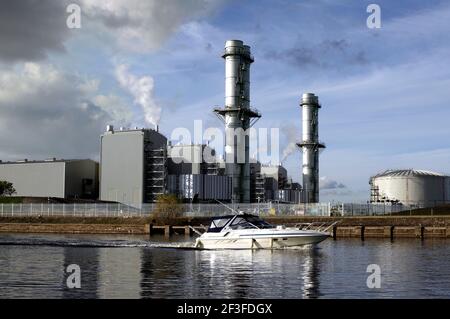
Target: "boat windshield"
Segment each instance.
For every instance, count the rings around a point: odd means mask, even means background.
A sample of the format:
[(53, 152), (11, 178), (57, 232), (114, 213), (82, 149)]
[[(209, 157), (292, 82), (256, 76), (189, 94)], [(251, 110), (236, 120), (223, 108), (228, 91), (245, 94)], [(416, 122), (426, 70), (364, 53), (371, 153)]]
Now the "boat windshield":
[(213, 219), (208, 229), (208, 232), (220, 232), (225, 225), (234, 217), (232, 216), (227, 216), (225, 217), (221, 217)]
[(233, 221), (230, 226), (231, 229), (243, 229), (256, 228), (261, 229), (274, 228), (274, 226), (266, 222), (257, 216), (251, 215), (247, 215), (243, 216), (240, 216), (236, 217)]
[[(257, 216), (248, 214), (236, 216), (235, 215), (219, 217), (213, 219), (207, 231), (210, 232), (221, 232), (224, 227), (228, 225), (232, 229), (249, 229), (253, 228), (262, 229), (274, 228), (274, 226), (266, 222)], [(230, 225), (231, 219), (232, 221)]]

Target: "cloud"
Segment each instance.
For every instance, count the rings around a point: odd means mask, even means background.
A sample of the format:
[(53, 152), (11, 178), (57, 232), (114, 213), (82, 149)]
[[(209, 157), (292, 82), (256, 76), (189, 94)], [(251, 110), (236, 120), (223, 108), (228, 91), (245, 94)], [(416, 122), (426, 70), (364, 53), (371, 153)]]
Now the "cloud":
[(356, 195), (342, 183), (335, 180), (330, 179), (325, 176), (324, 177), (320, 177), (319, 182), (320, 195), (322, 200), (326, 199), (328, 201), (339, 199), (343, 199), (351, 195)]
[(101, 35), (103, 39), (110, 37), (115, 40), (112, 43), (122, 49), (134, 52), (145, 53), (157, 50), (174, 33), (184, 24), (211, 15), (223, 4), (226, 0), (142, 0), (82, 0), (78, 2), (81, 8), (82, 18), (82, 29), (69, 29), (65, 23), (69, 15), (66, 11), (69, 0), (21, 0), (19, 1), (0, 1), (0, 60), (14, 63), (19, 62), (40, 61), (46, 59), (51, 52), (66, 52), (65, 43), (74, 35), (80, 32)]
[(157, 49), (181, 26), (187, 22), (207, 16), (215, 11), (225, 0), (148, 0), (144, 1), (138, 0), (130, 0), (126, 1), (116, 0), (82, 0), (82, 7), (83, 11), (93, 23), (111, 33), (114, 37), (121, 48), (134, 52), (140, 53), (153, 51)]
[(306, 67), (325, 68), (338, 68), (342, 64), (354, 64), (358, 65), (363, 64), (367, 64), (368, 62), (364, 52), (353, 47), (349, 40), (343, 39), (329, 40), (331, 39), (325, 39), (318, 43), (306, 43), (300, 40), (297, 45), (280, 51), (269, 50), (265, 55), (266, 58), (275, 60), (286, 61), (290, 64), (302, 68)]
[[(106, 124), (128, 117), (124, 114), (124, 105), (120, 104), (120, 99), (110, 95), (102, 96), (94, 89), (96, 81), (90, 80), (86, 81), (74, 75), (67, 74), (50, 65), (43, 65), (35, 63), (26, 63), (15, 71), (0, 72), (0, 159), (38, 158), (55, 157), (75, 158), (86, 157), (97, 158), (99, 151), (99, 137)], [(88, 94), (86, 87), (92, 88)]]
[(332, 180), (324, 176), (325, 177), (320, 177), (319, 182), (319, 188), (322, 190), (343, 189), (347, 187), (343, 184), (334, 180)]
[(22, 0), (18, 1), (0, 1), (0, 59), (7, 62), (28, 61), (36, 61), (45, 59), (50, 52), (65, 52), (64, 42), (70, 37), (70, 30), (66, 26), (67, 15), (66, 10), (67, 1), (42, 0), (38, 1), (32, 0)]
[(104, 95), (100, 94), (93, 97), (92, 100), (94, 104), (100, 108), (105, 112), (108, 113), (114, 123), (120, 126), (128, 127), (131, 126), (133, 119), (133, 115), (126, 103), (122, 98), (116, 95), (112, 94)]
[(153, 95), (154, 81), (151, 76), (146, 76), (138, 77), (130, 73), (127, 66), (122, 64), (116, 67), (116, 78), (119, 83), (126, 91), (132, 95), (136, 104), (140, 105), (144, 113), (146, 122), (153, 125), (159, 124), (161, 113), (161, 108), (155, 101)]

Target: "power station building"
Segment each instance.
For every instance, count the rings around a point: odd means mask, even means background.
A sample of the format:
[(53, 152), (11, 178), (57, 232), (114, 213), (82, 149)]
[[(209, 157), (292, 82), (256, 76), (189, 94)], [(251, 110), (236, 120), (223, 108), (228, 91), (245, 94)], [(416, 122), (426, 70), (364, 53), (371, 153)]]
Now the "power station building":
[[(181, 201), (196, 203), (216, 203), (216, 200), (227, 202), (233, 202), (233, 177), (227, 174), (226, 165), (221, 158), (217, 158), (215, 150), (204, 144), (178, 145), (171, 145), (164, 135), (153, 129), (132, 129), (122, 128), (117, 131), (110, 124), (101, 138), (100, 201), (112, 201), (138, 207), (143, 203), (151, 203), (156, 201), (158, 195), (165, 194), (175, 194)], [(301, 187), (297, 184), (290, 182), (285, 168), (279, 165), (274, 166), (262, 165), (258, 163), (250, 163), (250, 190), (251, 202), (260, 202), (277, 201), (287, 203), (298, 203), (300, 199)]]
[(71, 199), (79, 198), (84, 199), (97, 199), (99, 180), (98, 176), (99, 172), (99, 166), (97, 162), (88, 159), (80, 160), (74, 159), (70, 160), (53, 158), (48, 160), (38, 161), (33, 161), (25, 160), (13, 162), (0, 162), (0, 180), (11, 182), (16, 191), (14, 196), (25, 197), (48, 197), (64, 199), (64, 198)]
[(445, 175), (429, 171), (412, 169), (403, 169), (399, 170), (387, 170), (371, 177), (369, 182), (371, 189), (371, 203), (382, 203), (399, 204), (420, 207), (426, 207), (433, 206), (450, 202), (450, 177)]
[(127, 129), (121, 128), (116, 132), (113, 126), (109, 124), (105, 133), (101, 136), (100, 167), (100, 200), (118, 202), (130, 205), (139, 205), (142, 203), (154, 202), (157, 196), (166, 192), (167, 174), (167, 138), (155, 130), (149, 129)]
[(167, 192), (173, 194), (177, 195), (180, 199), (191, 202), (214, 202), (215, 200), (226, 201), (230, 201), (232, 188), (232, 177), (225, 175), (225, 170), (224, 163), (220, 161), (216, 157), (215, 150), (204, 144), (177, 145), (173, 146), (168, 144), (168, 163), (169, 171)]
[(258, 162), (251, 162), (249, 152), (249, 130), (262, 115), (250, 105), (250, 67), (254, 60), (249, 47), (239, 40), (226, 41), (222, 57), (225, 62), (225, 99), (223, 107), (214, 109), (215, 114), (224, 122), (225, 136), (224, 158), (218, 158), (214, 149), (205, 144), (173, 145), (156, 129), (139, 128), (131, 129), (122, 127), (117, 130), (110, 124), (100, 138), (100, 169), (95, 161), (55, 161), (12, 163), (3, 163), (0, 167), (0, 178), (12, 182), (16, 188), (19, 196), (72, 197), (98, 197), (99, 200), (117, 202), (137, 207), (144, 203), (152, 203), (162, 194), (174, 194), (185, 202), (213, 202), (219, 201), (242, 203), (278, 201), (283, 203), (314, 202), (319, 201), (318, 176), (318, 151), (325, 146), (318, 141), (318, 97), (311, 93), (304, 93), (302, 99), (303, 133), (302, 142), (297, 145), (303, 149), (303, 188), (289, 179), (286, 169), (280, 165), (262, 165)]

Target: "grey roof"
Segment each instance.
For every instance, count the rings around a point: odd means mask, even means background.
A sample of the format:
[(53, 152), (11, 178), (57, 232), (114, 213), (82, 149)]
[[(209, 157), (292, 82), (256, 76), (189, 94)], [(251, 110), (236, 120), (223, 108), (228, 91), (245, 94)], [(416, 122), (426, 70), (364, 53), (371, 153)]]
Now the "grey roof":
[(1, 161), (0, 159), (0, 165), (3, 164), (26, 164), (45, 163), (58, 163), (63, 162), (68, 163), (66, 162), (86, 161), (96, 161), (89, 159), (56, 159), (50, 158), (52, 159), (42, 160), (29, 160), (9, 161)]
[(445, 175), (438, 173), (430, 171), (425, 170), (409, 169), (401, 169), (395, 170), (389, 169), (385, 171), (375, 175), (372, 177), (392, 177), (423, 176), (431, 176), (444, 177)]

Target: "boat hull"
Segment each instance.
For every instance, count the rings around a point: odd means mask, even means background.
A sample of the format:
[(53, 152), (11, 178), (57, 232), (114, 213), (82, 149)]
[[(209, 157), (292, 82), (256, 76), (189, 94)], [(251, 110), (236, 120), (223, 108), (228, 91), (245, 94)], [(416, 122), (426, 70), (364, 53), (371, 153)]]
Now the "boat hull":
[(243, 237), (235, 238), (222, 238), (218, 237), (214, 238), (198, 238), (196, 242), (196, 248), (203, 249), (275, 249), (293, 247), (306, 245), (317, 244), (328, 238), (330, 236), (326, 234), (314, 234), (308, 235), (282, 237), (257, 237), (247, 238)]

